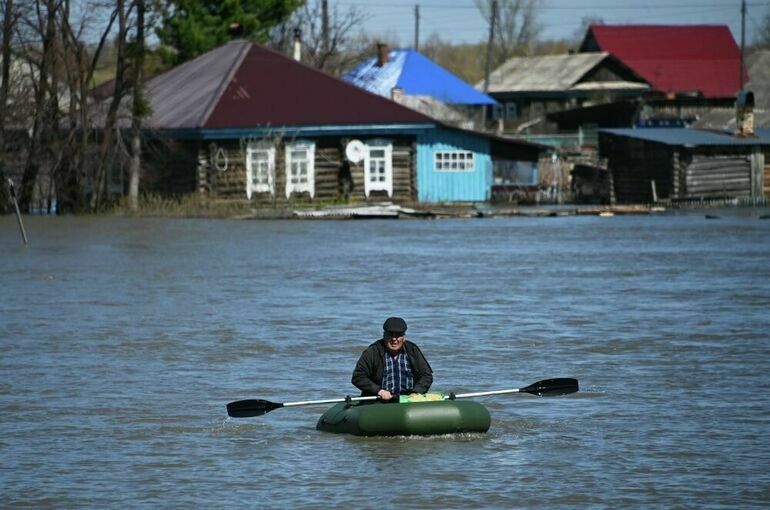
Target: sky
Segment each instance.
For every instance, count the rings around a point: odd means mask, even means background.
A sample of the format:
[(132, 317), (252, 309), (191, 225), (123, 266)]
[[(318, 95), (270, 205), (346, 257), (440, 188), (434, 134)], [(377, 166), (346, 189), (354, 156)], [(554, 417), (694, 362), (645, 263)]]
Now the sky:
[[(538, 19), (543, 26), (542, 39), (572, 39), (581, 26), (581, 20), (586, 17), (601, 18), (607, 24), (728, 24), (737, 43), (740, 44), (741, 28), (741, 0), (540, 0)], [(415, 26), (415, 4), (420, 6), (420, 40), (424, 41), (432, 34), (438, 34), (442, 40), (455, 43), (472, 43), (486, 41), (488, 34), (488, 25), (481, 15), (474, 0), (329, 0), (330, 10), (335, 6), (341, 11), (354, 7), (368, 17), (365, 23), (365, 32), (384, 36), (404, 47), (413, 45)], [(746, 22), (746, 44), (750, 43), (758, 32), (764, 17), (770, 10), (770, 0), (746, 0), (747, 9)]]

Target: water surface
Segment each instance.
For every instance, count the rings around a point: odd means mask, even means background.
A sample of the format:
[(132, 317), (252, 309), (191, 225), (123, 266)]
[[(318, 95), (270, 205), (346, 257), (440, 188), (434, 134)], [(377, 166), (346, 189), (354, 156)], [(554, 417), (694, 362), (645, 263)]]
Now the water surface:
[[(707, 221), (702, 213), (637, 216), (404, 221), (256, 221), (25, 217), (30, 245), (22, 248), (14, 217), (0, 217), (0, 505), (67, 508), (137, 507), (566, 508), (582, 507), (763, 508), (770, 500), (770, 221), (758, 220), (759, 211), (733, 210)], [(522, 387), (548, 377), (577, 377), (582, 391), (570, 397), (495, 396), (481, 400), (493, 414), (490, 433), (424, 438), (356, 438), (316, 432), (315, 423), (324, 407), (282, 408), (260, 418), (227, 419), (225, 403), (244, 398), (264, 398), (279, 402), (334, 398), (356, 393), (349, 380), (357, 356), (379, 333), (384, 318), (400, 314), (410, 323), (407, 337), (419, 343), (435, 370), (434, 390), (462, 392)]]

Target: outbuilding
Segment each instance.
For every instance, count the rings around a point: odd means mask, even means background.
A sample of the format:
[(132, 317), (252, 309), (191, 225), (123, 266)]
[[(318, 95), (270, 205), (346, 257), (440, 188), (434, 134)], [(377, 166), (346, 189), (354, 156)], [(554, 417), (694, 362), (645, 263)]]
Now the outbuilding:
[(765, 165), (765, 155), (770, 147), (770, 138), (764, 130), (757, 130), (756, 136), (736, 136), (729, 133), (686, 128), (642, 128), (638, 129), (606, 129), (599, 132), (599, 156), (605, 159), (609, 173), (611, 199), (619, 203), (645, 203), (661, 201), (693, 201), (738, 198), (761, 203), (766, 200), (770, 178), (770, 167)]

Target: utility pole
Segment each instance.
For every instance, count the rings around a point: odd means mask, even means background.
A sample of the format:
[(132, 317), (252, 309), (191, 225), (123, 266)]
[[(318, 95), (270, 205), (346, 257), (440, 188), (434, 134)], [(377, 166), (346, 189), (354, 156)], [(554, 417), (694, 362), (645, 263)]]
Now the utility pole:
[(741, 5), (741, 42), (740, 69), (740, 75), (739, 80), (740, 86), (740, 90), (743, 90), (744, 86), (745, 64), (744, 60), (745, 44), (745, 28), (746, 6), (746, 1), (742, 0)]
[(491, 14), (489, 34), (487, 48), (485, 69), (484, 92), (487, 93), (489, 88), (492, 49), (494, 41), (495, 28), (497, 13), (497, 0), (491, 0)]
[(415, 11), (415, 25), (414, 46), (414, 50), (419, 52), (419, 25), (420, 19), (419, 4), (415, 4), (414, 13)]
[(322, 46), (324, 55), (327, 55), (329, 50), (329, 28), (328, 5), (328, 0), (322, 0)]

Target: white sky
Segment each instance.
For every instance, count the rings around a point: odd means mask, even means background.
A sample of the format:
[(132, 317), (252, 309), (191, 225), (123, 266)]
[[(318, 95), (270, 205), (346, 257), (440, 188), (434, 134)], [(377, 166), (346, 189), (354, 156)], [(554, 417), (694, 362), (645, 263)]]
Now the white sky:
[[(571, 38), (579, 28), (584, 17), (601, 18), (608, 24), (636, 23), (641, 24), (728, 24), (737, 43), (740, 44), (741, 26), (741, 0), (542, 0), (538, 18), (544, 27), (542, 37), (548, 39)], [(411, 46), (414, 40), (414, 5), (420, 4), (420, 38), (422, 42), (435, 32), (444, 40), (456, 43), (485, 41), (488, 33), (488, 26), (480, 14), (473, 0), (329, 0), (330, 9), (336, 6), (343, 11), (353, 6), (368, 16), (365, 27), (366, 32), (396, 39), (401, 46)], [(770, 0), (747, 0), (746, 31), (746, 43), (750, 43), (756, 35), (764, 17), (770, 10)]]

